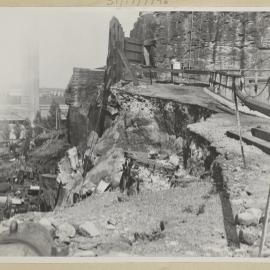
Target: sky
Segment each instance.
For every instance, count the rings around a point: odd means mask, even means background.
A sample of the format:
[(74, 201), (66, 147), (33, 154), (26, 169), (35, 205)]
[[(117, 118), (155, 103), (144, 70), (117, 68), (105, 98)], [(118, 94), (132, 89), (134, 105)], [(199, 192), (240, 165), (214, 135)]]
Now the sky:
[(139, 15), (139, 10), (112, 8), (114, 9), (96, 8), (87, 8), (0, 8), (0, 91), (9, 88), (19, 88), (22, 81), (25, 75), (26, 63), (25, 65), (27, 42), (37, 42), (39, 49), (39, 83), (40, 87), (49, 87), (66, 88), (74, 67), (95, 68), (105, 66), (107, 54), (109, 23), (112, 16), (116, 16), (122, 25), (127, 37)]

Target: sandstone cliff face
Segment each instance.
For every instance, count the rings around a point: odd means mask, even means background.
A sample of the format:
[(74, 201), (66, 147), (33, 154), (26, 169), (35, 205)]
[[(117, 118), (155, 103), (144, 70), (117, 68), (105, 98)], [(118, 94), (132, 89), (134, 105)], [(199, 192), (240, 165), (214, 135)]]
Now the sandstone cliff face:
[(270, 14), (266, 12), (192, 12), (161, 12), (141, 13), (130, 34), (131, 37), (143, 40), (150, 38), (157, 38), (157, 56), (158, 66), (170, 67), (170, 57), (175, 57), (187, 67), (190, 58), (190, 66), (194, 68), (225, 69), (254, 68), (268, 68), (269, 64), (270, 51), (268, 43), (270, 35), (270, 29), (269, 24), (270, 18)]

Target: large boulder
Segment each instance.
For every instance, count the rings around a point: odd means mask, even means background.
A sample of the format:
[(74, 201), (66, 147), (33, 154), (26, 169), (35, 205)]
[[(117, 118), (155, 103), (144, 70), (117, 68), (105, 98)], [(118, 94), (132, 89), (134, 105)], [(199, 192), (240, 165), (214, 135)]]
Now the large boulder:
[(124, 164), (125, 160), (124, 154), (122, 149), (116, 148), (111, 148), (105, 155), (100, 158), (94, 168), (91, 169), (87, 174), (82, 188), (85, 190), (91, 190), (93, 186), (93, 184), (98, 185), (101, 180), (103, 180), (110, 183), (113, 187), (117, 187), (119, 185), (122, 173), (122, 165)]
[(80, 225), (78, 230), (79, 234), (80, 234), (87, 237), (95, 237), (101, 234), (100, 233), (99, 231), (93, 222), (87, 221), (85, 222)]
[(251, 227), (252, 228), (249, 228), (241, 229), (239, 232), (239, 241), (242, 243), (249, 245), (253, 245), (259, 237), (258, 232)]
[(62, 206), (67, 205), (65, 206), (71, 205), (73, 204), (73, 200), (74, 194), (79, 194), (81, 190), (83, 182), (83, 178), (81, 173), (78, 171), (79, 172), (74, 172), (70, 174), (64, 172), (60, 172), (57, 177), (57, 181), (63, 185), (63, 190), (61, 198), (61, 204)]
[(260, 209), (256, 208), (250, 208), (245, 211), (241, 213), (238, 213), (236, 217), (236, 223), (247, 226), (253, 225), (255, 226), (259, 224), (260, 219), (262, 215), (262, 211)]
[(55, 234), (59, 239), (60, 241), (64, 242), (68, 242), (70, 238), (74, 238), (76, 234), (76, 231), (74, 227), (70, 224), (66, 222), (61, 224), (60, 224), (57, 229)]
[(52, 234), (54, 233), (55, 229), (54, 225), (53, 227), (53, 223), (52, 219), (44, 217), (39, 220), (39, 224), (43, 226)]

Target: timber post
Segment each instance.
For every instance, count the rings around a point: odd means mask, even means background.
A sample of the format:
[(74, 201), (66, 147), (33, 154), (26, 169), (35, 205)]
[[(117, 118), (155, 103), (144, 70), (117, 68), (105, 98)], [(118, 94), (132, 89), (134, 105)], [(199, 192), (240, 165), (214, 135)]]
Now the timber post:
[(238, 130), (240, 144), (242, 157), (244, 168), (246, 168), (246, 163), (244, 151), (242, 138), (241, 125), (240, 120), (240, 116), (238, 108), (238, 103), (237, 99), (236, 90), (235, 77), (233, 77), (232, 80), (232, 86), (234, 97), (235, 106), (236, 110), (236, 115)]

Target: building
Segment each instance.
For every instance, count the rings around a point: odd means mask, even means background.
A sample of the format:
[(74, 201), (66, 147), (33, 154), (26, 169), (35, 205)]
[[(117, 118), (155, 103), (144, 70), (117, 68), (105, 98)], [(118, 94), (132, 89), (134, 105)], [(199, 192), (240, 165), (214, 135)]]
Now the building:
[(39, 91), (39, 110), (41, 114), (41, 117), (45, 118), (48, 116), (51, 104), (52, 104), (53, 100), (59, 104), (61, 112), (61, 118), (62, 120), (66, 120), (67, 115), (68, 111), (68, 105), (65, 104), (65, 89), (55, 88), (40, 88)]

